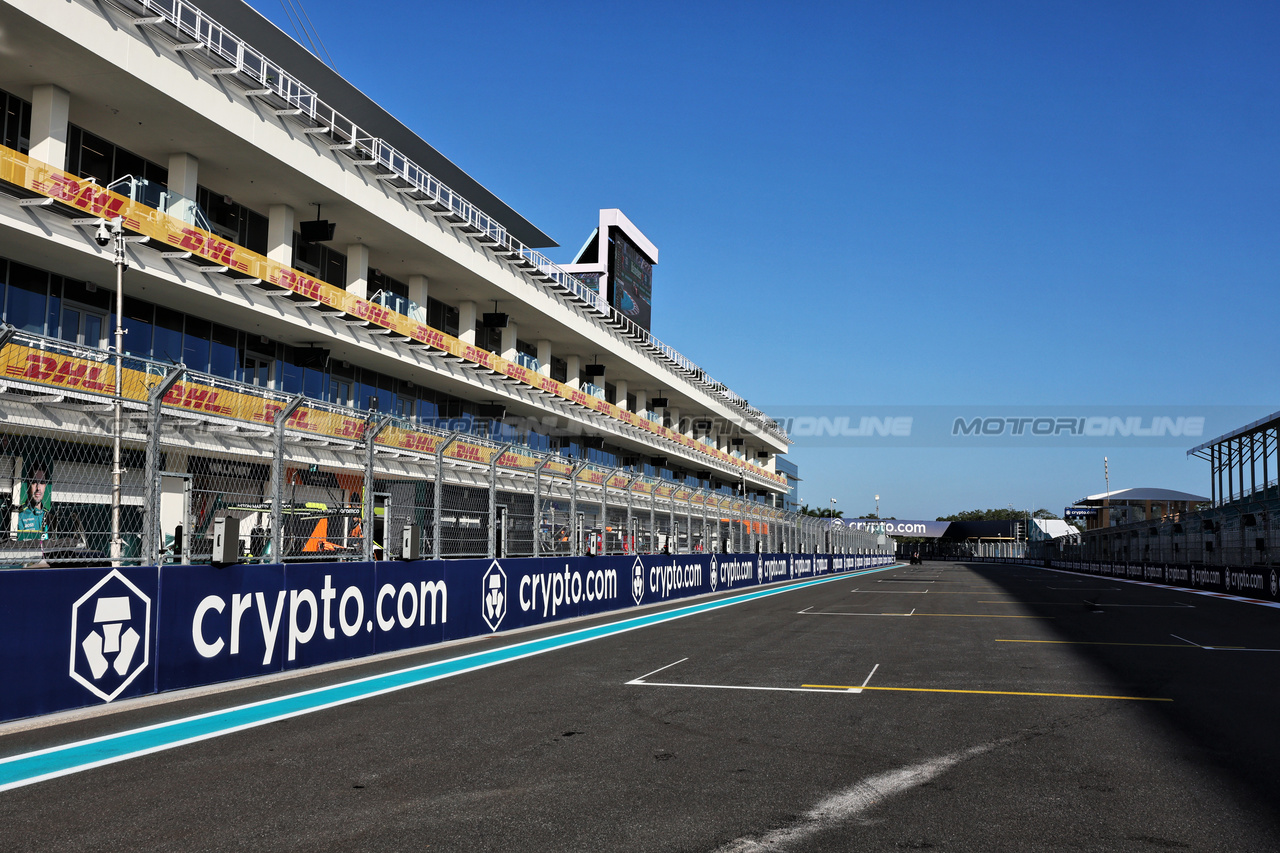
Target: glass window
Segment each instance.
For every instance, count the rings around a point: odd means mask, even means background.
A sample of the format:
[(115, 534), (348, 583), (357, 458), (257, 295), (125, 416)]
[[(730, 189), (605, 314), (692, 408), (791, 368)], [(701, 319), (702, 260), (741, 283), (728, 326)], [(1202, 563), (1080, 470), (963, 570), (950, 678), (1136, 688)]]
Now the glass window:
[(351, 401), (352, 387), (352, 381), (334, 376), (330, 378), (328, 400), (330, 402), (339, 405), (350, 405)]
[(246, 210), (243, 218), (244, 222), (241, 244), (251, 251), (266, 255), (268, 249), (268, 218), (255, 212)]
[(102, 139), (91, 134), (86, 131), (81, 132), (81, 144), (79, 152), (79, 175), (96, 178), (99, 184), (104, 186), (110, 183), (112, 178), (113, 145)]
[(127, 176), (131, 176), (139, 180), (146, 180), (146, 160), (124, 149), (116, 147), (112, 172), (112, 180), (116, 180)]
[(236, 378), (237, 362), (237, 330), (215, 324), (212, 329), (210, 361), (210, 372), (214, 375), (230, 379)]
[(151, 357), (153, 307), (147, 303), (126, 296), (124, 303), (124, 350), (126, 354), (143, 357)]
[(242, 382), (265, 388), (274, 388), (275, 360), (249, 352), (245, 352), (241, 358), (242, 376)]
[(9, 264), (9, 274), (5, 320), (20, 330), (40, 334), (45, 334), (48, 273), (14, 262)]
[(153, 357), (158, 360), (176, 363), (182, 360), (183, 352), (182, 343), (183, 315), (179, 312), (156, 305), (155, 312), (153, 342)]
[(187, 316), (185, 322), (185, 331), (183, 339), (183, 361), (189, 369), (201, 372), (209, 372), (212, 324), (208, 321), (191, 316)]
[(107, 347), (106, 334), (108, 322), (106, 312), (73, 303), (68, 303), (62, 308), (60, 337), (64, 340), (94, 348), (103, 348)]

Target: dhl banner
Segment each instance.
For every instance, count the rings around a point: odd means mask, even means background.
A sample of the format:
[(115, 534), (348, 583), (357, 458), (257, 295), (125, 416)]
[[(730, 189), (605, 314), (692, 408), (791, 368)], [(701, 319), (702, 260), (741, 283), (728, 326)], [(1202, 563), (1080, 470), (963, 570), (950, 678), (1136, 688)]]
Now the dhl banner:
[[(5, 377), (48, 387), (115, 396), (115, 367), (113, 359), (98, 360), (9, 341), (0, 352), (0, 371)], [(272, 427), (284, 402), (200, 381), (199, 377), (175, 384), (162, 401), (166, 407)], [(287, 429), (350, 441), (362, 441), (369, 423), (362, 418), (302, 405), (286, 421)], [(446, 438), (393, 424), (378, 434), (377, 445), (429, 455), (435, 454)], [(145, 362), (125, 357), (121, 372), (122, 397), (132, 402), (145, 402), (162, 376), (137, 368)], [(487, 465), (492, 464), (498, 449), (458, 438), (445, 451), (444, 458)], [(668, 498), (674, 493), (678, 501), (702, 503), (703, 497), (688, 490), (653, 483), (640, 478), (631, 486), (631, 492)], [(631, 477), (587, 468), (577, 474), (580, 482), (620, 490), (626, 489)], [(498, 460), (498, 467), (534, 471), (543, 459), (521, 449), (508, 449)], [(571, 477), (575, 466), (568, 461), (551, 460), (542, 466), (543, 473), (563, 478)]]
[(121, 217), (125, 227), (181, 251), (186, 251), (248, 277), (275, 284), (449, 354), (649, 432), (727, 464), (785, 486), (786, 477), (752, 465), (694, 439), (496, 355), (291, 268), (150, 207), (107, 190), (6, 147), (0, 146), (0, 179), (36, 192), (103, 219)]

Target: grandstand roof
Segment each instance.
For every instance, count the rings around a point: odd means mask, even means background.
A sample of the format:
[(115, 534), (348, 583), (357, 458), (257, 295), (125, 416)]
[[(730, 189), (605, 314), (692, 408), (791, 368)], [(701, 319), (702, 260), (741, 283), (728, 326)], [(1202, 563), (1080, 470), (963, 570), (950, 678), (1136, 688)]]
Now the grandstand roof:
[(1074, 505), (1079, 506), (1088, 506), (1101, 505), (1104, 499), (1111, 503), (1120, 502), (1145, 501), (1180, 501), (1193, 503), (1208, 502), (1210, 498), (1174, 490), (1157, 488), (1129, 488), (1089, 496), (1076, 501)]
[(1195, 455), (1199, 456), (1209, 449), (1224, 442), (1280, 424), (1280, 411), (1277, 411), (1244, 426), (1238, 428), (1199, 445), (1186, 452), (1188, 456)]
[(384, 109), (243, 0), (199, 0), (199, 6), (215, 20), (262, 52), (317, 92), (318, 97), (365, 129), (384, 139), (482, 211), (502, 224), (512, 236), (530, 248), (554, 247), (558, 244)]
[(1080, 533), (1080, 529), (1061, 519), (1033, 519), (1034, 523), (1050, 538), (1057, 538), (1068, 536), (1076, 535)]

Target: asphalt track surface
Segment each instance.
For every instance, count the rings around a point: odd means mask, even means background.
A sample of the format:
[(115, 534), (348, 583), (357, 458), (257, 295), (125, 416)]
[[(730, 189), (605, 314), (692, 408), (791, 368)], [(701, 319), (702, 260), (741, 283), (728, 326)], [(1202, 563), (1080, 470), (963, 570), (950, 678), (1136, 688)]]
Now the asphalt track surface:
[[(944, 851), (1280, 851), (1280, 610), (1098, 578), (1020, 566), (926, 563), (815, 584), (0, 792), (0, 850), (820, 851), (929, 849)], [(0, 728), (0, 758), (539, 638), (621, 620), (616, 617), (486, 639), (294, 678), (41, 725)]]

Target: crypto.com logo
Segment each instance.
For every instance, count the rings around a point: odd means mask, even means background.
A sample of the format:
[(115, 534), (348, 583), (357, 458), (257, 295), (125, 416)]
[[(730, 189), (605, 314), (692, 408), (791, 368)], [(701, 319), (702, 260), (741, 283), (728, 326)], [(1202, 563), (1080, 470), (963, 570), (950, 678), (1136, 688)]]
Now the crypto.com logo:
[(632, 593), (634, 602), (638, 606), (641, 602), (643, 598), (645, 589), (645, 569), (639, 557), (637, 557), (633, 565), (632, 576)]
[(112, 570), (72, 606), (70, 664), (69, 673), (72, 678), (105, 702), (110, 702), (134, 681), (149, 664), (151, 599), (117, 570)]
[(492, 631), (496, 631), (505, 617), (507, 610), (507, 578), (499, 563), (495, 560), (482, 577), (482, 617)]

